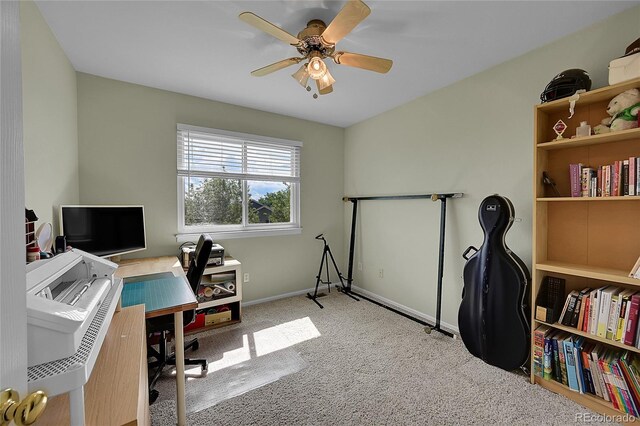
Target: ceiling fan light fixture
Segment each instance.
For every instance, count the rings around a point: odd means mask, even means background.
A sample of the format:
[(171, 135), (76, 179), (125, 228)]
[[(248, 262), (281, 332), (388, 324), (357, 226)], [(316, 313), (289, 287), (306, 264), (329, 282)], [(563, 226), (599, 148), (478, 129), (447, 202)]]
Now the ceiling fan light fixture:
[(310, 57), (308, 65), (307, 70), (311, 78), (315, 80), (318, 80), (324, 76), (327, 71), (327, 68), (319, 53), (316, 52)]
[(303, 64), (292, 76), (301, 86), (306, 88), (307, 87), (307, 83), (310, 76), (308, 72), (307, 71), (307, 64)]
[(335, 80), (330, 73), (328, 69), (327, 69), (325, 73), (322, 77), (318, 79), (318, 84), (319, 90), (322, 90), (328, 87), (333, 85), (335, 82)]

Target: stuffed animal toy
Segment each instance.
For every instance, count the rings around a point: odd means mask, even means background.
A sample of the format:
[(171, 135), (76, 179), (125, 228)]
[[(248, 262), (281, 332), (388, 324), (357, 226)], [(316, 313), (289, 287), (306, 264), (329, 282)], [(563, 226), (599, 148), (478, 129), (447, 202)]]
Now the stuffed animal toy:
[(638, 127), (638, 114), (640, 111), (640, 90), (636, 89), (630, 89), (618, 95), (611, 100), (607, 109), (607, 113), (612, 117), (610, 123), (610, 131), (619, 131)]

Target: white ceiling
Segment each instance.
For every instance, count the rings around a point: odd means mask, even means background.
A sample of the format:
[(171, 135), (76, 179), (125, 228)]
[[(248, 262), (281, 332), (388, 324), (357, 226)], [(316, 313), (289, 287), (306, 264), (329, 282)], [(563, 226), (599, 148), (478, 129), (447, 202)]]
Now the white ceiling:
[(315, 99), (289, 76), (299, 67), (295, 66), (261, 77), (251, 77), (249, 71), (298, 54), (294, 48), (240, 21), (237, 17), (242, 11), (251, 11), (296, 35), (310, 19), (322, 19), (328, 24), (342, 7), (344, 1), (264, 1), (37, 1), (41, 12), (76, 70), (87, 73), (343, 127), (356, 123), (529, 51), (640, 3), (636, 1), (554, 1), (383, 1), (365, 0), (372, 10), (368, 18), (338, 44), (338, 49), (393, 59), (393, 69), (385, 75), (326, 62), (336, 80), (333, 93)]

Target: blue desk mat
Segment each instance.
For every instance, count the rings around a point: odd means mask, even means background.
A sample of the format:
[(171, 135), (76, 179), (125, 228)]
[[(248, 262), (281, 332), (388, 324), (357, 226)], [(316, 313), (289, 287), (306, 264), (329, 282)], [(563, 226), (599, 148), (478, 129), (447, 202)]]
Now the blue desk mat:
[(194, 302), (196, 299), (190, 287), (184, 277), (174, 277), (172, 276), (168, 278), (156, 279), (143, 281), (131, 282), (125, 281), (122, 292), (121, 298), (123, 307), (144, 304), (146, 313)]

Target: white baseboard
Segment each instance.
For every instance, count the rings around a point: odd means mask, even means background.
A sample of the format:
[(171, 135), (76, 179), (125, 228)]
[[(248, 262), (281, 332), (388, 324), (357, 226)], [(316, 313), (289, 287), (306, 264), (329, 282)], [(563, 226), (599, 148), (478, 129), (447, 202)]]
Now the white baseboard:
[[(411, 308), (405, 306), (386, 298), (354, 285), (352, 285), (353, 290), (361, 294), (378, 302), (393, 308), (399, 311), (429, 323), (431, 324), (435, 324), (435, 317), (423, 313)], [(441, 328), (459, 336), (459, 330), (457, 326), (454, 326), (445, 322), (441, 321)]]
[[(352, 287), (354, 291), (358, 292), (371, 299), (395, 309), (399, 311), (429, 323), (435, 324), (435, 318), (411, 308), (405, 306), (386, 298), (354, 285)], [(270, 302), (281, 299), (312, 293), (315, 289), (315, 287), (307, 289), (300, 290), (260, 299), (258, 299), (246, 302), (242, 302), (242, 306), (245, 307)], [(459, 331), (458, 327), (441, 321), (441, 328), (454, 334), (459, 335)]]
[(281, 299), (302, 295), (308, 293), (312, 293), (315, 289), (315, 287), (311, 288), (282, 294), (254, 300), (246, 302), (242, 301), (242, 306), (245, 307), (258, 304), (270, 302)]

